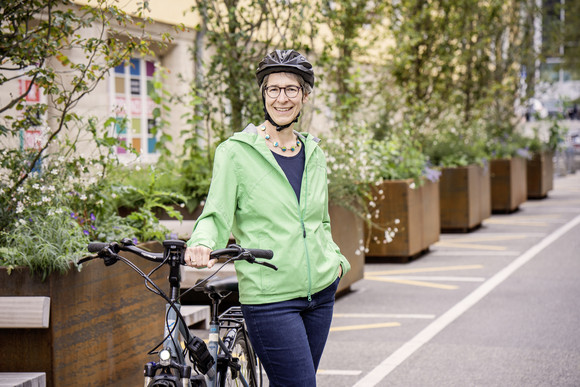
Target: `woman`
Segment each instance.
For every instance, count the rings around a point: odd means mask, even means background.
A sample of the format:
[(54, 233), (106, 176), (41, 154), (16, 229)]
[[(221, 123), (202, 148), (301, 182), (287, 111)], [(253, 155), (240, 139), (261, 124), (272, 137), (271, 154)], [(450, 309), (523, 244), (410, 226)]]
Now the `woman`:
[(212, 267), (214, 262), (208, 258), (211, 250), (225, 247), (231, 232), (239, 244), (245, 247), (274, 250), (273, 262), (279, 271), (241, 261), (235, 264), (239, 285), (240, 301), (252, 345), (264, 365), (271, 386), (316, 386), (315, 376), (330, 327), (335, 294), (340, 277), (350, 269), (350, 265), (331, 238), (328, 210), (326, 164), (322, 150), (317, 145), (319, 140), (311, 135), (294, 131), (294, 125), (314, 85), (314, 71), (306, 58), (294, 50), (275, 50), (260, 62), (256, 75), (262, 94), (266, 121), (258, 126), (251, 124), (220, 145), (216, 151), (212, 181), (204, 211), (196, 223), (186, 253), (186, 263), (194, 267)]

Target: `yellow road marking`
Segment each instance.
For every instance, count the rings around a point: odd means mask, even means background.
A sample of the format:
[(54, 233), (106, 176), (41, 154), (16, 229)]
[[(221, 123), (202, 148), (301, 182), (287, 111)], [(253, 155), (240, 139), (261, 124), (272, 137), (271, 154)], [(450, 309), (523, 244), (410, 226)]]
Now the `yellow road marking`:
[(459, 287), (452, 285), (446, 285), (433, 283), (429, 282), (410, 280), (400, 280), (392, 278), (387, 278), (375, 277), (371, 276), (367, 277), (365, 275), (365, 279), (375, 281), (395, 283), (424, 287), (427, 287), (448, 290), (454, 290)]
[(479, 269), (483, 268), (483, 265), (463, 265), (461, 266), (435, 267), (427, 268), (406, 269), (398, 270), (379, 271), (375, 272), (369, 272), (365, 273), (365, 276), (369, 275), (374, 276), (400, 274), (418, 273), (429, 272), (451, 271), (460, 270), (464, 270)]
[(452, 285), (446, 285), (437, 283), (404, 279), (399, 279), (395, 277), (388, 277), (397, 274), (421, 273), (432, 272), (442, 272), (462, 270), (481, 269), (484, 265), (465, 265), (461, 266), (435, 267), (427, 268), (407, 269), (370, 272), (364, 273), (364, 278), (368, 280), (374, 281), (394, 283), (416, 286), (433, 288), (445, 290), (453, 290), (458, 289), (458, 286)]
[(513, 219), (489, 219), (482, 221), (486, 224), (496, 224), (511, 225), (534, 226), (540, 227), (543, 226), (548, 226), (548, 223), (544, 222), (531, 221), (522, 219), (523, 220)]
[(509, 240), (524, 239), (528, 237), (527, 235), (522, 235), (520, 234), (516, 235), (512, 235), (506, 234), (508, 235), (496, 235), (488, 236), (484, 235), (461, 238), (451, 238), (447, 239), (437, 242), (438, 243), (450, 241), (457, 241), (458, 243), (465, 242), (476, 242), (499, 241), (504, 241)]
[(509, 240), (524, 239), (528, 237), (525, 235), (504, 235), (486, 236), (484, 235), (479, 237), (453, 238), (449, 239), (441, 240), (435, 243), (436, 246), (445, 247), (470, 248), (471, 249), (483, 250), (502, 251), (507, 250), (506, 246), (489, 245), (485, 245), (473, 243), (469, 242), (478, 242), (505, 241)]
[(507, 247), (503, 246), (486, 245), (474, 244), (462, 243), (456, 242), (456, 243), (445, 241), (439, 242), (437, 242), (437, 246), (448, 247), (466, 248), (479, 250), (483, 250), (502, 251), (507, 250)]
[(346, 331), (354, 330), (369, 329), (384, 328), (401, 326), (401, 324), (397, 322), (391, 322), (387, 323), (367, 324), (336, 327), (332, 327), (329, 332)]

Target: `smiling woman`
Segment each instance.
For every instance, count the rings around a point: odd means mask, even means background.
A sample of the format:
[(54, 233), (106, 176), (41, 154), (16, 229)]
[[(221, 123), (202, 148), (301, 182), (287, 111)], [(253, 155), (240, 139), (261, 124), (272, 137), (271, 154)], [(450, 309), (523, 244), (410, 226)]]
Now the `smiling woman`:
[(280, 154), (287, 151), (294, 152), (299, 150), (300, 142), (292, 130), (284, 130), (297, 120), (303, 105), (308, 99), (308, 95), (304, 93), (304, 87), (300, 85), (299, 76), (291, 73), (274, 73), (266, 77), (263, 84), (264, 98), (265, 109), (270, 120), (262, 125), (261, 135), (268, 141), (268, 145), (273, 152)]
[(256, 75), (264, 105), (265, 121), (258, 125), (251, 124), (220, 145), (216, 151), (212, 181), (204, 210), (194, 227), (185, 258), (187, 264), (196, 267), (211, 267), (215, 263), (209, 260), (209, 251), (225, 246), (231, 233), (239, 244), (245, 247), (271, 250), (275, 253), (271, 262), (278, 267), (278, 271), (265, 273), (254, 265), (236, 264), (240, 300), (251, 343), (265, 368), (271, 385), (312, 386), (316, 384), (316, 371), (328, 336), (339, 278), (351, 268), (349, 263), (332, 239), (328, 206), (328, 193), (325, 155), (318, 145), (318, 139), (307, 133), (300, 133), (294, 130), (294, 125), (315, 84), (312, 66), (304, 56), (293, 50), (276, 50), (265, 57), (259, 65)]

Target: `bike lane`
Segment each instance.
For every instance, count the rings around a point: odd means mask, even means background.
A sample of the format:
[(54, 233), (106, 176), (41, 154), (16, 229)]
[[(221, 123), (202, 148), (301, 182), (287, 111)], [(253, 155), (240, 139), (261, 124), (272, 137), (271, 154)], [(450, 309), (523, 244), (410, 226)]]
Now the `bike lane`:
[[(580, 273), (576, 262), (580, 256), (578, 242), (580, 235), (580, 176), (570, 175), (555, 180), (555, 186), (546, 199), (525, 202), (517, 213), (505, 215), (494, 215), (479, 229), (467, 234), (442, 234), (441, 239), (424, 257), (405, 265), (381, 264), (365, 264), (365, 279), (353, 285), (353, 292), (337, 300), (335, 319), (318, 378), (320, 386), (362, 386), (387, 385), (416, 386), (466, 385), (530, 385), (525, 383), (501, 383), (504, 374), (517, 375), (514, 379), (521, 380), (522, 373), (531, 374), (527, 369), (541, 361), (542, 357), (523, 346), (521, 355), (509, 360), (503, 369), (494, 361), (503, 350), (501, 343), (505, 341), (499, 333), (508, 332), (510, 327), (520, 333), (522, 342), (534, 346), (537, 333), (543, 333), (546, 343), (559, 338), (548, 335), (561, 328), (548, 325), (559, 307), (564, 321), (575, 320), (574, 295), (580, 294), (580, 281), (532, 281), (530, 285), (521, 275), (548, 260), (538, 271), (540, 278), (549, 278), (548, 272), (558, 278), (557, 272), (574, 276)], [(502, 325), (500, 315), (505, 310), (512, 312), (514, 324)], [(563, 367), (578, 358), (578, 352), (566, 352), (569, 356), (562, 360)], [(574, 324), (566, 326), (566, 334), (578, 337)], [(510, 286), (515, 288), (503, 298), (501, 291)], [(481, 324), (465, 323), (467, 315)], [(463, 323), (467, 326), (460, 335), (455, 332)], [(526, 302), (526, 297), (534, 295), (537, 303)], [(579, 378), (572, 371), (562, 378)], [(533, 385), (554, 385), (540, 380)], [(444, 345), (449, 338), (455, 339), (452, 345)], [(549, 311), (541, 308), (546, 305), (554, 305)], [(536, 316), (531, 322), (525, 317), (530, 315)], [(543, 372), (535, 377), (550, 377)], [(469, 346), (476, 339), (476, 349)], [(517, 359), (530, 359), (520, 364)], [(490, 336), (489, 332), (497, 332), (498, 336)], [(557, 352), (558, 344), (550, 346)]]

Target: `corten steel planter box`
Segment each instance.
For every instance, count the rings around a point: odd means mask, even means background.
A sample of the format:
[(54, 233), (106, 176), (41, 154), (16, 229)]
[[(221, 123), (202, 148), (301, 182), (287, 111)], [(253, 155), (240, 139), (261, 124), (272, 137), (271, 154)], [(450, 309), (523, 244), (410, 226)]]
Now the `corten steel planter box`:
[(544, 152), (540, 153), (535, 153), (532, 158), (527, 160), (527, 198), (538, 199), (545, 198), (549, 191), (553, 189), (553, 180), (554, 172), (553, 153), (551, 152)]
[(362, 218), (354, 213), (350, 210), (340, 206), (330, 204), (329, 211), (331, 222), (331, 230), (334, 242), (339, 246), (341, 252), (348, 260), (351, 266), (351, 270), (341, 279), (337, 292), (338, 293), (348, 289), (350, 285), (364, 277), (364, 269), (365, 257), (361, 241), (364, 241), (364, 222)]
[[(440, 236), (440, 217), (439, 182), (433, 182), (426, 180), (422, 185), (411, 189), (413, 179), (401, 180), (385, 181), (378, 186), (373, 188), (373, 195), (379, 212), (378, 219), (373, 217), (373, 222), (382, 225), (389, 225), (392, 229), (396, 227), (398, 231), (390, 243), (385, 243), (385, 231), (374, 227), (370, 230), (367, 229), (367, 238), (370, 242), (366, 256), (374, 258), (392, 258), (398, 262), (406, 262), (428, 249), (430, 245), (438, 241)], [(399, 219), (400, 224), (393, 224), (394, 219)]]
[(527, 200), (527, 182), (526, 159), (519, 157), (513, 157), (510, 159), (495, 159), (490, 161), (491, 185), (492, 212), (507, 213), (515, 211), (521, 204)]
[[(154, 358), (146, 354), (162, 339), (165, 301), (145, 288), (143, 279), (126, 265), (120, 262), (110, 267), (105, 267), (101, 259), (84, 264), (81, 273), (72, 268), (67, 274), (52, 274), (43, 282), (37, 277), (31, 277), (27, 269), (16, 269), (8, 276), (6, 269), (0, 269), (0, 293), (4, 296), (50, 296), (50, 320), (48, 329), (0, 329), (0, 369), (4, 372), (46, 372), (48, 386), (137, 386), (143, 383), (143, 366)], [(132, 260), (148, 273), (157, 265), (140, 259)], [(168, 271), (163, 269), (153, 275), (154, 280), (162, 286)]]
[(439, 183), (440, 195), (441, 230), (454, 232), (459, 231), (467, 232), (482, 224), (483, 220), (491, 216), (491, 201), (490, 172), (485, 168), (478, 165), (470, 165), (463, 167), (443, 168)]

